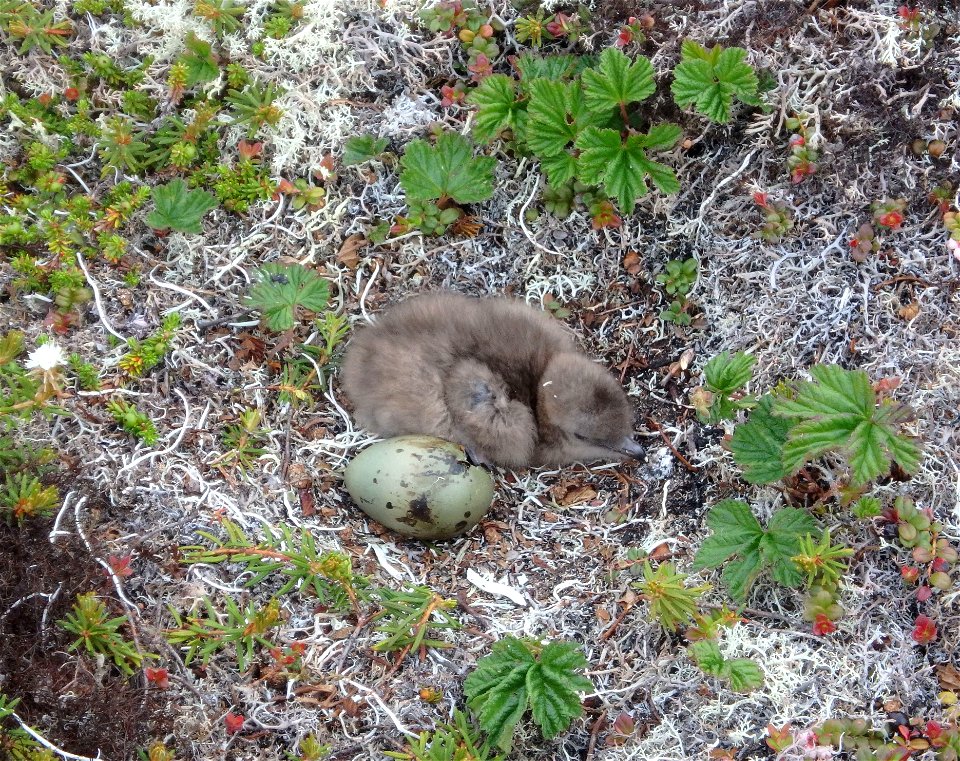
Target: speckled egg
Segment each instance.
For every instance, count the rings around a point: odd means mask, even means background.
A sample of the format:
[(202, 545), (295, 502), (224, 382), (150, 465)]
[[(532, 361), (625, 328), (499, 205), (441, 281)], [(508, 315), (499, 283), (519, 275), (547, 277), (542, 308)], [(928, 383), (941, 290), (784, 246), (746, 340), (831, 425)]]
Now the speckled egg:
[(370, 446), (350, 462), (345, 471), (345, 488), (358, 506), (371, 518), (405, 536), (428, 540), (447, 539), (462, 534), (477, 524), (490, 507), (493, 499), (493, 479), (487, 471), (470, 463), (463, 448), (458, 445), (435, 437), (423, 435), (410, 435), (388, 439)]

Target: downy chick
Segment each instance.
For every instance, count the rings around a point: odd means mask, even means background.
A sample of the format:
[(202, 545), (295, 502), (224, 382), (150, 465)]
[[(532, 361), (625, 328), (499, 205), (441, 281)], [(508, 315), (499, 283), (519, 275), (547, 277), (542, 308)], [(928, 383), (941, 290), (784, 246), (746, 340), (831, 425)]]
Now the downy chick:
[(433, 435), (462, 444), (476, 460), (512, 468), (643, 457), (643, 450), (632, 438), (633, 410), (623, 390), (609, 374), (578, 351), (567, 331), (542, 311), (508, 298), (479, 299), (446, 292), (417, 296), (389, 309), (374, 325), (361, 328), (348, 345), (342, 373), (342, 386), (355, 407), (357, 422), (383, 437), (419, 433)]

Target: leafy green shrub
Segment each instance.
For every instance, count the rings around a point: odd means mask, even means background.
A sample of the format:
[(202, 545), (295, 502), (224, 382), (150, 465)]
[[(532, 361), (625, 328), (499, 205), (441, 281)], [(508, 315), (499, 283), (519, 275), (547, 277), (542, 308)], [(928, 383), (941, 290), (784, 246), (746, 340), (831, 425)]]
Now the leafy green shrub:
[(491, 653), (478, 661), (476, 669), (467, 677), (464, 686), (468, 706), (478, 715), (481, 728), (489, 734), (500, 749), (509, 753), (516, 725), (529, 708), (544, 737), (549, 740), (566, 729), (572, 720), (582, 714), (582, 706), (576, 692), (593, 690), (592, 682), (577, 673), (588, 665), (573, 642), (552, 642), (547, 644), (510, 637), (503, 639), (493, 645)]
[(16, 698), (12, 699), (0, 692), (0, 749), (4, 750), (6, 758), (16, 761), (53, 761), (54, 757), (52, 753), (35, 739), (32, 735), (16, 724), (11, 727), (7, 725), (16, 721), (15, 710), (19, 702)]
[(143, 664), (144, 656), (136, 648), (134, 644), (125, 640), (119, 632), (120, 627), (127, 623), (126, 615), (109, 619), (106, 607), (96, 596), (95, 592), (88, 592), (77, 596), (72, 612), (56, 623), (68, 632), (77, 635), (77, 639), (67, 648), (71, 652), (82, 646), (91, 655), (104, 655), (110, 658), (124, 674), (130, 675)]
[(651, 617), (656, 620), (666, 629), (675, 630), (689, 622), (697, 613), (697, 599), (711, 587), (706, 584), (690, 588), (685, 585), (686, 575), (677, 573), (673, 563), (662, 563), (654, 572), (649, 562), (643, 564), (643, 580), (632, 583), (643, 595), (648, 602)]
[(158, 433), (152, 420), (144, 413), (121, 398), (107, 401), (107, 410), (113, 417), (116, 423), (125, 431), (150, 447), (158, 440)]
[(170, 612), (177, 627), (166, 631), (167, 640), (172, 644), (186, 648), (185, 663), (189, 664), (198, 657), (205, 666), (214, 654), (233, 645), (238, 668), (243, 672), (252, 661), (258, 645), (270, 650), (275, 644), (266, 637), (267, 633), (281, 624), (279, 603), (275, 597), (262, 607), (250, 599), (242, 610), (232, 598), (226, 597), (224, 601), (224, 611), (220, 614), (208, 597), (203, 599), (204, 615), (183, 616), (171, 607)]
[(51, 515), (59, 505), (59, 492), (55, 486), (43, 486), (37, 478), (27, 473), (6, 475), (5, 483), (0, 491), (0, 519), (9, 524), (15, 523), (21, 526), (26, 520)]
[(710, 360), (704, 367), (704, 385), (691, 393), (691, 402), (697, 411), (700, 421), (709, 424), (715, 424), (721, 420), (733, 418), (738, 410), (751, 408), (755, 403), (753, 396), (743, 395), (735, 396), (739, 390), (749, 382), (752, 376), (752, 368), (756, 361), (756, 357), (742, 353), (731, 354), (725, 351)]
[(723, 656), (718, 643), (711, 639), (697, 641), (688, 646), (688, 653), (704, 673), (729, 682), (731, 689), (740, 692), (749, 692), (763, 685), (763, 675), (757, 663), (752, 659), (728, 659)]
[(386, 138), (376, 138), (370, 133), (349, 138), (344, 145), (344, 151), (342, 162), (344, 166), (358, 165), (377, 158), (384, 152), (389, 142)]
[(478, 203), (491, 197), (493, 192), (493, 171), (496, 159), (484, 156), (474, 157), (471, 144), (459, 134), (444, 131), (433, 145), (424, 140), (415, 140), (408, 144), (401, 160), (400, 183), (406, 195), (411, 217), (407, 220), (412, 224), (420, 223), (424, 232), (435, 234), (441, 233), (462, 215), (462, 210), (450, 204)]
[(655, 91), (653, 67), (645, 57), (631, 61), (620, 51), (613, 48), (604, 51), (593, 68), (583, 68), (572, 55), (538, 58), (524, 54), (518, 60), (519, 81), (504, 75), (487, 76), (466, 99), (478, 107), (474, 131), (479, 140), (490, 140), (507, 132), (520, 153), (528, 151), (538, 158), (551, 186), (558, 186), (573, 179), (602, 188), (606, 195), (617, 200), (623, 212), (632, 212), (636, 199), (649, 191), (647, 179), (663, 192), (674, 192), (680, 187), (671, 168), (648, 159), (647, 152), (671, 148), (681, 135), (680, 127), (670, 124), (656, 125), (643, 134), (634, 129), (632, 110)]
[(467, 715), (459, 710), (455, 710), (452, 723), (439, 725), (433, 732), (422, 731), (416, 739), (408, 739), (404, 751), (384, 751), (384, 755), (402, 761), (501, 761), (503, 755), (493, 755), (488, 742), (481, 742), (479, 731), (473, 727)]
[(164, 317), (160, 328), (154, 333), (140, 341), (133, 338), (128, 339), (129, 351), (118, 361), (118, 367), (131, 377), (140, 377), (159, 364), (169, 350), (170, 344), (181, 324), (181, 319), (179, 313), (173, 312)]

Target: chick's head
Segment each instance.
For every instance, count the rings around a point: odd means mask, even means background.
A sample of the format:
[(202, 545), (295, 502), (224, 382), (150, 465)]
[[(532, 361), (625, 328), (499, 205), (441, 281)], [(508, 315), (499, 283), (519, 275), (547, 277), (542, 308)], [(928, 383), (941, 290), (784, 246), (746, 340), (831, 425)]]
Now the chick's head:
[(537, 404), (540, 425), (550, 431), (551, 446), (544, 458), (555, 463), (635, 458), (643, 457), (643, 450), (633, 439), (633, 409), (624, 391), (610, 374), (584, 356), (573, 353), (560, 353), (550, 361), (540, 381)]

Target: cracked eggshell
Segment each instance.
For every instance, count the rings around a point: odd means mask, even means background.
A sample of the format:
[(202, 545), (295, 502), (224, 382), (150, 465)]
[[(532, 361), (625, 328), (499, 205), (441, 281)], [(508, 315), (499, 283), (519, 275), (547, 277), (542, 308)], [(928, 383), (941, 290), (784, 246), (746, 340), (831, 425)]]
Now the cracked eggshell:
[(463, 448), (458, 445), (432, 436), (412, 435), (393, 438), (376, 443), (363, 451), (349, 463), (344, 472), (345, 488), (357, 505), (370, 517), (385, 526), (405, 536), (427, 540), (447, 539), (460, 535), (476, 525), (490, 507), (493, 499), (493, 479), (487, 471), (470, 463)]

